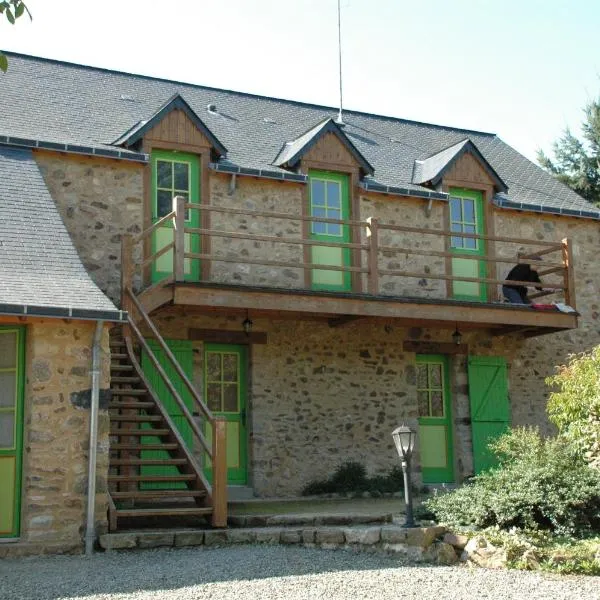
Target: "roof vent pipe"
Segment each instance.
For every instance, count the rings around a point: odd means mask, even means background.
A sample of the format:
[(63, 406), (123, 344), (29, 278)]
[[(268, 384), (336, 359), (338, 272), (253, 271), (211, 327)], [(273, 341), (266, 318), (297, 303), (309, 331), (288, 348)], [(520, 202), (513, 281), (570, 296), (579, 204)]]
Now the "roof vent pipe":
[(210, 113), (217, 113), (217, 108), (215, 104), (211, 103), (210, 102), (207, 106), (207, 111)]

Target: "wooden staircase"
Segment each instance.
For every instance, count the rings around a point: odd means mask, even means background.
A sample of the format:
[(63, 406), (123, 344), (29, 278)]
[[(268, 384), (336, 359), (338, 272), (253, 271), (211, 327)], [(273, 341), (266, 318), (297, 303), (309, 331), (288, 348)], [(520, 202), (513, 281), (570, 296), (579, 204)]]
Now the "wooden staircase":
[(109, 502), (109, 529), (114, 531), (127, 527), (150, 523), (163, 526), (174, 519), (207, 518), (213, 516), (211, 489), (200, 467), (144, 375), (130, 339), (123, 337), (121, 328), (115, 328), (111, 333), (111, 386), (112, 398), (109, 404), (110, 425)]

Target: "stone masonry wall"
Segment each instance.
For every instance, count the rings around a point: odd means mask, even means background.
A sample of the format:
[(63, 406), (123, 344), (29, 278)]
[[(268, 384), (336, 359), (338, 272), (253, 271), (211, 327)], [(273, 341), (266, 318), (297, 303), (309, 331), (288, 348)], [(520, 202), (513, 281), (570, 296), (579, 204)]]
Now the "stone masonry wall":
[[(29, 325), (26, 331), (26, 367), (25, 412), (21, 541), (13, 551), (18, 551), (20, 545), (33, 548), (36, 552), (50, 551), (57, 552), (81, 549), (85, 526), (89, 433), (89, 411), (91, 380), (91, 348), (96, 324), (85, 322), (70, 322), (49, 319)], [(99, 447), (97, 469), (96, 525), (100, 533), (106, 531), (108, 452), (108, 413), (105, 405), (99, 417)], [(105, 327), (102, 339), (102, 368), (100, 380), (100, 390), (109, 388), (109, 361), (108, 332)]]

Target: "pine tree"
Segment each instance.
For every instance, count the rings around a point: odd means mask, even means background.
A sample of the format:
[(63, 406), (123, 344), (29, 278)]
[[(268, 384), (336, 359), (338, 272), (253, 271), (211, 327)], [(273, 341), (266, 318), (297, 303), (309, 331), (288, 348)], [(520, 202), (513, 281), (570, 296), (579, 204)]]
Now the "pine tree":
[(584, 110), (585, 114), (585, 120), (582, 124), (582, 141), (578, 138), (567, 128), (561, 138), (553, 144), (554, 159), (548, 158), (541, 149), (537, 151), (537, 159), (540, 165), (583, 197), (596, 205), (600, 205), (600, 99), (587, 105)]

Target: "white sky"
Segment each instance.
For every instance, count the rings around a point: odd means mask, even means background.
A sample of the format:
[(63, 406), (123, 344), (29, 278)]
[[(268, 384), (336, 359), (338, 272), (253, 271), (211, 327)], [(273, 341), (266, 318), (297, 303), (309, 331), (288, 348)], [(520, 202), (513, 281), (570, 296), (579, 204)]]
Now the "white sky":
[[(342, 29), (344, 106), (351, 109), (495, 133), (533, 160), (538, 147), (547, 150), (567, 125), (578, 133), (585, 103), (600, 96), (600, 1), (593, 0), (342, 0)], [(0, 47), (5, 50), (210, 86), (334, 106), (338, 105), (337, 0), (121, 0), (25, 0), (34, 17), (31, 24), (25, 16), (14, 26), (0, 21)]]

